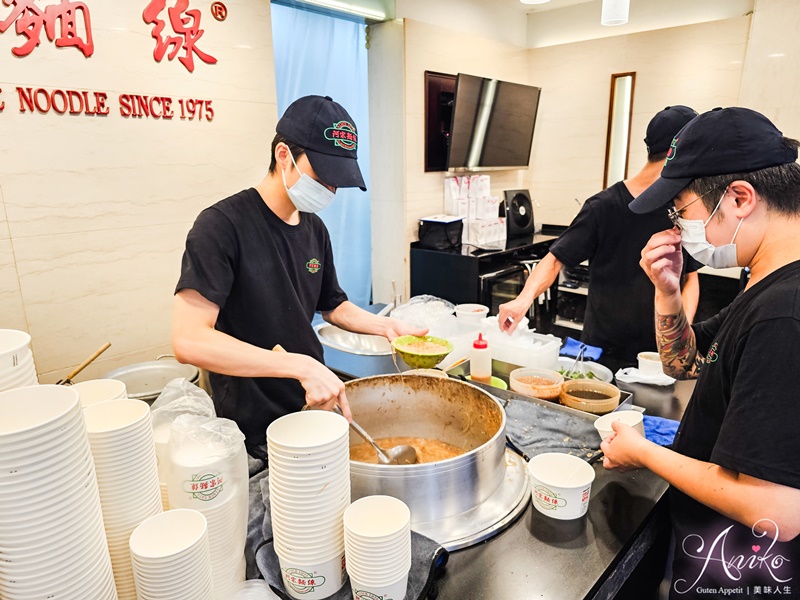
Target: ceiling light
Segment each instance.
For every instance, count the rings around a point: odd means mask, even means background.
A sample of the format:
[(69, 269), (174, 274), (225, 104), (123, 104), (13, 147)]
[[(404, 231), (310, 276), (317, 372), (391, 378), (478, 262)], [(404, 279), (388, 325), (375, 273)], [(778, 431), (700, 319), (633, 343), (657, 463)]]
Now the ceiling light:
[(380, 21), (384, 20), (386, 16), (384, 12), (369, 9), (354, 5), (350, 3), (336, 0), (301, 0), (302, 2), (313, 5), (363, 17)]
[(531, 5), (544, 4), (550, 1), (551, 0), (520, 0), (521, 3)]
[(628, 20), (630, 0), (603, 0), (602, 5), (601, 25), (606, 26), (613, 26), (626, 24)]

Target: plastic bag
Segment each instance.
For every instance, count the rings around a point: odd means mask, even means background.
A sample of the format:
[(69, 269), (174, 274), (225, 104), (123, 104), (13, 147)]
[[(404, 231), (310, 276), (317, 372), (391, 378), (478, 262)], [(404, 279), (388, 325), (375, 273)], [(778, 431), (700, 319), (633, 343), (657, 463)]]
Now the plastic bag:
[(215, 416), (215, 409), (212, 400), (206, 392), (185, 378), (177, 378), (167, 384), (151, 408), (155, 441), (163, 510), (170, 510), (167, 487), (169, 458), (168, 447), (171, 426), (174, 420), (181, 415), (187, 414), (196, 415), (208, 418)]
[(169, 465), (168, 484), (170, 507), (198, 510), (207, 518), (211, 565), (213, 593), (214, 598), (232, 598), (245, 578), (245, 549), (249, 504), (249, 488), (247, 454), (244, 443), (245, 437), (234, 421), (227, 419), (187, 414), (181, 414), (172, 422), (169, 440)]
[(432, 329), (436, 325), (454, 313), (455, 306), (451, 303), (443, 299), (429, 295), (422, 295), (411, 298), (408, 302), (397, 307), (391, 312), (391, 316), (413, 325)]

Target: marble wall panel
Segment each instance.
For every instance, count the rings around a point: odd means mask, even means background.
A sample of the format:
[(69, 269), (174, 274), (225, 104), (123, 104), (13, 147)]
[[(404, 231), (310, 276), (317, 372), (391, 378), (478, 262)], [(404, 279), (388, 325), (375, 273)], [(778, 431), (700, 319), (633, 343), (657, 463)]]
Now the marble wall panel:
[[(199, 10), (203, 33), (196, 46), (219, 60), (212, 66), (195, 57), (195, 70), (191, 74), (178, 60), (157, 62), (153, 58), (154, 41), (141, 15), (146, 3), (124, 0), (117, 3), (88, 1), (96, 53), (87, 59), (76, 48), (58, 48), (44, 37), (28, 57), (15, 58), (10, 51), (22, 41), (12, 28), (0, 36), (0, 101), (7, 103), (1, 115), (4, 135), (0, 139), (0, 294), (3, 322), (31, 332), (38, 372), (55, 381), (108, 340), (113, 346), (90, 372), (95, 377), (114, 365), (153, 358), (169, 348), (172, 296), (186, 233), (201, 209), (260, 180), (266, 175), (277, 112), (269, 1), (227, 1), (228, 17), (223, 23), (212, 19), (209, 0), (191, 0), (190, 8)], [(100, 90), (108, 93), (109, 116), (20, 112), (15, 86), (52, 89)], [(176, 116), (171, 120), (120, 116), (120, 93), (171, 95)], [(215, 113), (213, 121), (180, 119), (179, 97), (211, 100)]]
[(741, 104), (759, 111), (771, 119), (789, 137), (800, 138), (800, 79), (797, 75), (797, 66), (800, 61), (800, 40), (797, 35), (800, 25), (800, 3), (790, 0), (757, 0), (754, 15), (748, 50), (742, 79), (740, 96)]
[(742, 66), (746, 50), (750, 16), (646, 32), (531, 50), (530, 81), (543, 88), (534, 142), (529, 185), (543, 207), (539, 212), (544, 222), (568, 224), (577, 206), (575, 199), (582, 201), (602, 188), (610, 81), (612, 73), (636, 71), (629, 163), (629, 175), (635, 174), (646, 162), (646, 148), (643, 142), (647, 125), (654, 114), (669, 104), (688, 104), (701, 112), (720, 105), (737, 105)]

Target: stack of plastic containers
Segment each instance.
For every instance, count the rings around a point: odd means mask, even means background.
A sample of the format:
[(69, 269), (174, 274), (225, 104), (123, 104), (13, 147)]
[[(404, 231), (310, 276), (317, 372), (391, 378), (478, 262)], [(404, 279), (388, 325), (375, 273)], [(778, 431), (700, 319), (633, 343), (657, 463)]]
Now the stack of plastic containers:
[(184, 414), (177, 417), (172, 424), (169, 440), (169, 496), (171, 507), (191, 509), (201, 512), (207, 521), (214, 598), (218, 600), (230, 600), (245, 579), (245, 565), (244, 548), (246, 543), (249, 499), (247, 455), (244, 444), (244, 436), (232, 420)]

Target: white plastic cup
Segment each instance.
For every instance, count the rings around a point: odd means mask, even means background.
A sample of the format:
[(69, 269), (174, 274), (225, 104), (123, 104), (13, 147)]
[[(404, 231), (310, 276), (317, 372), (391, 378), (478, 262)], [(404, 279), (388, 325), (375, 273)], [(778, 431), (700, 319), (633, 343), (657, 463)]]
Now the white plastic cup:
[(658, 376), (664, 374), (662, 363), (658, 352), (641, 352), (637, 354), (638, 364), (638, 368), (641, 374), (645, 376), (652, 377)]
[(528, 468), (531, 479), (531, 492), (533, 505), (541, 513), (554, 519), (567, 520), (579, 518), (587, 513), (592, 483), (595, 477), (594, 468), (583, 459), (563, 453), (543, 453), (532, 458), (528, 464)]
[(307, 564), (291, 561), (278, 554), (282, 580), (285, 591), (290, 596), (299, 600), (321, 600), (337, 592), (344, 584), (347, 578), (344, 551), (325, 561), (314, 564)]
[(613, 433), (612, 422), (619, 421), (633, 427), (642, 435), (644, 435), (643, 414), (634, 410), (626, 410), (609, 413), (598, 418), (594, 423), (595, 428), (602, 439), (605, 439)]
[(479, 304), (469, 304), (460, 304), (455, 307), (455, 313), (458, 320), (461, 323), (478, 327), (481, 325), (481, 321), (488, 315), (489, 307)]
[(401, 600), (406, 597), (408, 581), (408, 571), (404, 576), (395, 582), (385, 585), (375, 585), (357, 580), (353, 575), (350, 576), (351, 582), (351, 587), (354, 600), (374, 600), (375, 597), (396, 600)]

